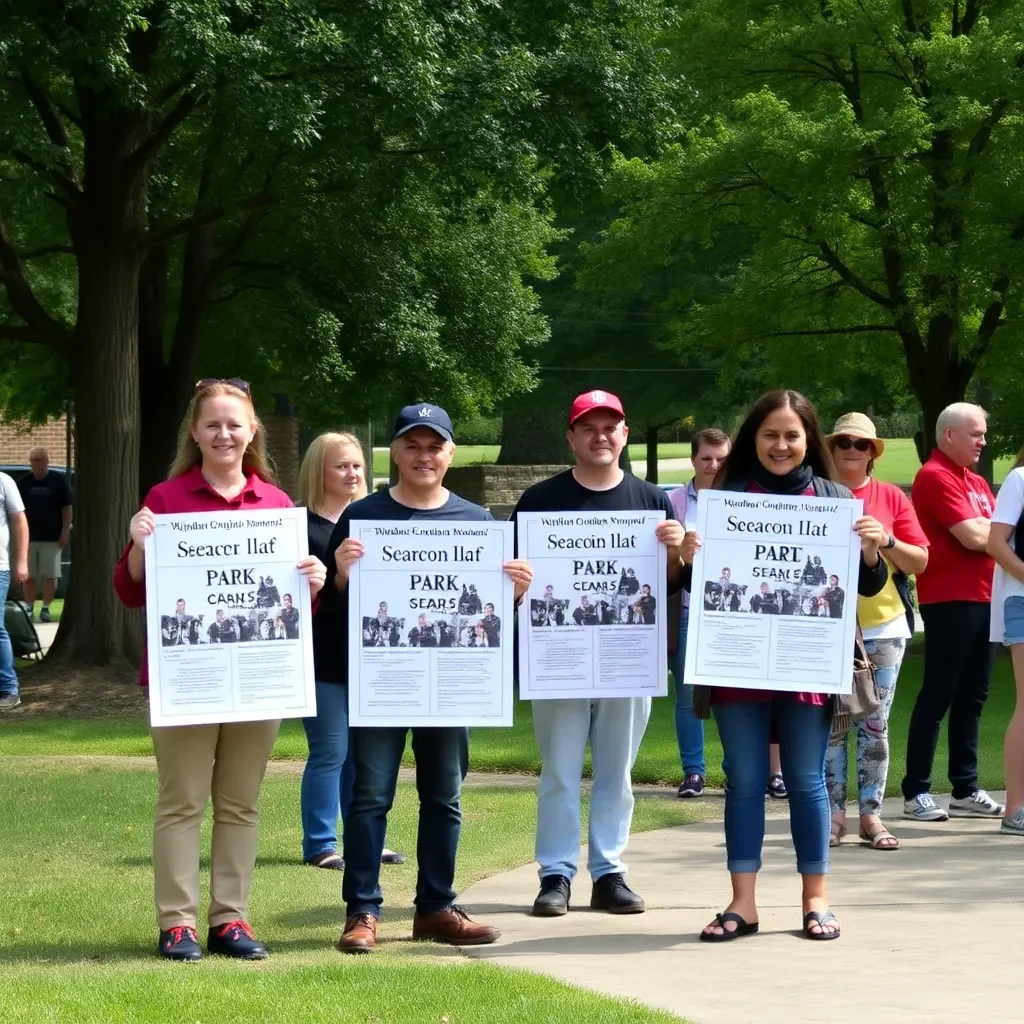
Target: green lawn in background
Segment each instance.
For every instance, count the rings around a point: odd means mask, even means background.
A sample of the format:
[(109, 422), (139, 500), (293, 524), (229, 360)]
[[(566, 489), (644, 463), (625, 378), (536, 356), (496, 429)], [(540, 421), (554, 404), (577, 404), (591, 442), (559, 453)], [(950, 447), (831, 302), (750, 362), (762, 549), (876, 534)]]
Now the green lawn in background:
[[(0, 720), (0, 754), (116, 754), (134, 756), (152, 753), (144, 721), (116, 719), (8, 719)], [(471, 730), (470, 765), (472, 771), (535, 773), (539, 771), (539, 755), (533, 735), (530, 702), (516, 701), (513, 728)], [(1004, 733), (1013, 710), (1015, 691), (1009, 658), (1001, 651), (997, 659), (991, 694), (983, 716), (979, 772), (982, 787), (1003, 789), (1002, 747)], [(674, 729), (674, 696), (655, 699), (651, 719), (639, 753), (633, 776), (637, 783), (679, 784), (680, 768)], [(891, 767), (888, 794), (897, 794), (904, 760), (909, 715), (920, 686), (923, 664), (921, 637), (904, 661), (891, 716)], [(305, 738), (300, 722), (285, 721), (272, 756), (279, 759), (304, 759), (306, 752)], [(710, 784), (722, 785), (721, 750), (713, 722), (708, 722), (705, 740)], [(934, 783), (936, 792), (948, 791), (945, 768), (947, 758), (946, 737), (943, 729), (935, 759)], [(406, 765), (412, 765), (411, 753), (407, 750)]]
[[(332, 949), (343, 922), (339, 874), (301, 866), (298, 773), (268, 775), (262, 795), (260, 848), (251, 901), (253, 927), (273, 951), (270, 961), (246, 965), (211, 956), (198, 965), (169, 964), (155, 957), (151, 859), (155, 772), (27, 758), (7, 758), (0, 793), (0, 873), (5, 897), (0, 902), (0, 1020), (6, 1022), (73, 1021), (77, 1024), (162, 1024), (166, 1021), (350, 1022), (354, 1024), (549, 1024), (679, 1024), (676, 1016), (592, 994), (541, 977), (468, 960), (448, 948), (409, 943), (415, 863), (384, 869), (385, 902), (381, 950), (370, 958), (345, 956)], [(532, 792), (511, 788), (468, 788), (463, 797), (464, 824), (456, 882), (461, 889), (482, 877), (532, 860), (536, 800)], [(415, 849), (417, 798), (412, 785), (401, 784), (389, 822), (389, 845), (409, 852)], [(636, 828), (647, 829), (691, 821), (694, 812), (676, 801), (645, 801), (637, 807)], [(209, 842), (209, 814), (204, 825), (204, 849)], [(534, 893), (523, 892), (524, 910)], [(41, 735), (39, 748), (52, 750)], [(208, 865), (203, 857), (204, 893)]]

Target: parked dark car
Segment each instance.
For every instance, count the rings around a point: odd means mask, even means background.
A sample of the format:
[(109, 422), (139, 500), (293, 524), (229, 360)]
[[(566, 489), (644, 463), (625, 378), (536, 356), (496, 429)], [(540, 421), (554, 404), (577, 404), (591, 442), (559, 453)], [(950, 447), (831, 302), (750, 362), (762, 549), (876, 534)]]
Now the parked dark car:
[[(64, 597), (66, 593), (67, 583), (71, 565), (74, 534), (72, 529), (68, 544), (62, 553), (62, 575), (57, 587), (57, 596)], [(27, 464), (0, 464), (0, 472), (5, 473), (17, 482), (25, 475), (31, 472), (31, 467)], [(49, 469), (59, 473), (68, 473), (66, 467), (50, 463)], [(75, 480), (75, 473), (73, 467), (69, 475), (68, 480), (73, 492)], [(15, 586), (12, 579), (12, 588)]]

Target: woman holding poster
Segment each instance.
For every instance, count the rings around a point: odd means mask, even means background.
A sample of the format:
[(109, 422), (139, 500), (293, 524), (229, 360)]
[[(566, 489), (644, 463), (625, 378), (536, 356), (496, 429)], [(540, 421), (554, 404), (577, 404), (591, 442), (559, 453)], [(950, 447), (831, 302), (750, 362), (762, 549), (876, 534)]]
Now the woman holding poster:
[[(317, 716), (303, 719), (309, 752), (302, 778), (300, 801), (303, 832), (302, 849), (304, 863), (322, 869), (342, 871), (345, 863), (338, 849), (337, 829), (339, 817), (344, 820), (351, 800), (354, 771), (349, 755), (348, 688), (343, 684), (321, 680), (317, 671), (316, 694)], [(333, 528), (347, 505), (367, 496), (367, 481), (361, 443), (353, 434), (329, 432), (320, 435), (311, 442), (304, 456), (299, 473), (299, 504), (307, 507), (309, 551), (323, 561)], [(403, 863), (406, 857), (385, 848), (382, 863)], [(322, 619), (314, 619), (314, 631), (325, 627)], [(387, 624), (386, 605), (379, 613), (383, 624)]]
[[(895, 850), (899, 844), (880, 819), (889, 763), (888, 717), (903, 656), (912, 632), (908, 574), (923, 573), (928, 563), (928, 542), (909, 498), (900, 487), (876, 480), (871, 474), (875, 463), (884, 453), (885, 442), (876, 436), (875, 426), (866, 415), (854, 412), (840, 417), (827, 440), (841, 482), (864, 503), (864, 512), (881, 522), (884, 532), (880, 549), (891, 568), (889, 579), (877, 596), (858, 598), (858, 619), (864, 638), (866, 652), (874, 667), (881, 703), (878, 711), (854, 723), (860, 819), (859, 838), (876, 850)], [(826, 779), (832, 811), (830, 845), (837, 846), (846, 832), (847, 762), (848, 732), (831, 740), (826, 759)]]
[[(276, 720), (150, 728), (158, 767), (158, 796), (154, 834), (154, 884), (159, 931), (158, 954), (174, 961), (194, 961), (202, 958), (197, 933), (199, 894), (200, 829), (206, 802), (212, 797), (214, 813), (210, 860), (211, 886), (207, 951), (247, 960), (264, 959), (268, 954), (248, 925), (248, 897), (256, 857), (258, 817), (257, 800), (266, 765), (280, 723)], [(180, 432), (176, 455), (167, 480), (153, 487), (130, 524), (130, 542), (114, 570), (114, 587), (126, 606), (136, 608), (146, 605), (144, 541), (155, 529), (154, 514), (192, 512), (236, 512), (292, 507), (291, 499), (275, 485), (265, 452), (264, 432), (253, 407), (248, 383), (238, 380), (199, 380)], [(315, 556), (308, 556), (297, 565), (314, 595), (324, 586), (325, 568)], [(144, 658), (141, 682), (146, 686), (147, 670)]]
[[(814, 941), (839, 938), (839, 923), (829, 909), (826, 881), (829, 852), (830, 814), (823, 769), (833, 713), (831, 698), (819, 693), (786, 693), (767, 690), (701, 687), (695, 698), (695, 709), (706, 716), (709, 696), (723, 746), (723, 765), (729, 784), (726, 795), (725, 824), (727, 856), (733, 894), (731, 902), (700, 935), (703, 941), (722, 943), (758, 931), (755, 886), (760, 867), (765, 824), (764, 795), (769, 773), (769, 744), (779, 741), (783, 772), (789, 790), (791, 831), (802, 881), (803, 934)], [(783, 390), (766, 393), (751, 409), (715, 482), (716, 489), (788, 496), (849, 497), (848, 490), (832, 482), (834, 468), (812, 404), (797, 391)], [(886, 566), (878, 551), (883, 529), (875, 518), (866, 515), (853, 524), (862, 542), (858, 593), (867, 597), (879, 593), (887, 578)], [(690, 565), (701, 539), (693, 532), (686, 534), (683, 561)]]

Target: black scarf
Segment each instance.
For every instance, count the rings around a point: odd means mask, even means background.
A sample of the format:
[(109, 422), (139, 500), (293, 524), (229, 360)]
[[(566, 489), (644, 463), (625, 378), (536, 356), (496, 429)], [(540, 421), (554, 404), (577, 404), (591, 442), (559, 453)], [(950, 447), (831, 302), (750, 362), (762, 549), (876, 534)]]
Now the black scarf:
[(767, 469), (758, 461), (755, 465), (752, 478), (757, 485), (770, 493), (779, 494), (802, 494), (812, 486), (814, 475), (812, 468), (805, 463), (783, 475), (774, 474)]

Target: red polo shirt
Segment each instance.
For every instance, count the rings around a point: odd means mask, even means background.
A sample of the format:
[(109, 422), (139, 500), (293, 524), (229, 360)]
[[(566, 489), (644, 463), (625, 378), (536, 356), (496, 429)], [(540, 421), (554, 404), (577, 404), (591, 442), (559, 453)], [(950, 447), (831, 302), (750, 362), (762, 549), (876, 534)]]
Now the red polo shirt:
[[(240, 511), (258, 508), (293, 508), (293, 502), (284, 491), (253, 473), (249, 474), (242, 490), (229, 501), (211, 488), (197, 465), (186, 472), (154, 486), (146, 496), (142, 504), (156, 514), (168, 513)], [(137, 583), (130, 575), (126, 566), (131, 545), (130, 541), (114, 569), (113, 582), (115, 590), (122, 602), (129, 608), (144, 608), (146, 596), (145, 580)], [(140, 672), (140, 685), (148, 685), (147, 659), (144, 655)]]
[(949, 530), (958, 523), (979, 517), (992, 518), (995, 500), (991, 488), (981, 476), (955, 463), (936, 448), (916, 475), (912, 488), (912, 502), (930, 546), (928, 568), (916, 578), (919, 604), (961, 601), (989, 603), (994, 562), (984, 551), (969, 550), (959, 543)]

